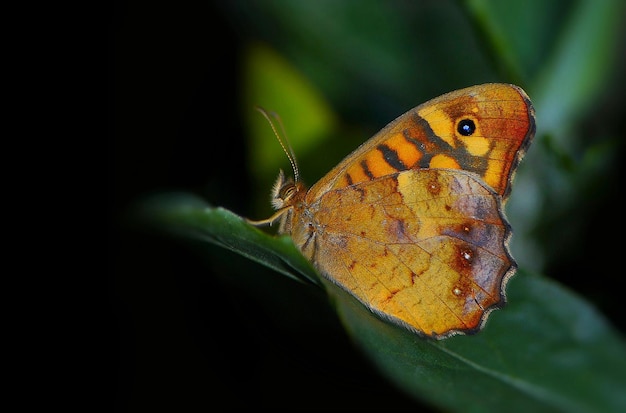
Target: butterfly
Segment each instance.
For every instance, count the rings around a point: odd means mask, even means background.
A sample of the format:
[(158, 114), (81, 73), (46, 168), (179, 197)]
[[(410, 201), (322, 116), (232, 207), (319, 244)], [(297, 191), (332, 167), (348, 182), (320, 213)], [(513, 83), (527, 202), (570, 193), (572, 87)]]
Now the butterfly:
[(397, 118), (356, 149), (313, 186), (307, 188), (299, 179), (295, 157), (283, 146), (292, 163), (295, 178), (288, 178), (281, 170), (272, 192), (272, 203), (277, 212), (269, 219), (251, 222), (257, 225), (279, 222), (279, 233), (291, 235), (295, 244), (321, 275), (346, 290), (379, 317), (423, 336), (441, 339), (456, 334), (472, 334), (482, 329), (491, 311), (504, 305), (506, 284), (517, 268), (508, 246), (511, 232), (503, 207), (510, 193), (513, 175), (535, 134), (535, 113), (528, 95), (516, 85), (491, 83), (474, 86), (448, 93), (415, 107)]

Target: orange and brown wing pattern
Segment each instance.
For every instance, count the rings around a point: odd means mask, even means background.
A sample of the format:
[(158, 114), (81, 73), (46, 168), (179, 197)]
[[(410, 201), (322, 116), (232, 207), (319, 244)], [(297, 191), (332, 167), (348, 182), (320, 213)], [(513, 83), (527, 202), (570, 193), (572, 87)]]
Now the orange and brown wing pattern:
[(509, 193), (513, 174), (535, 132), (534, 110), (526, 94), (517, 86), (501, 84), (486, 84), (455, 91), (425, 103), (402, 115), (357, 149), (307, 191), (301, 183), (285, 180), (281, 173), (275, 189), (274, 205), (279, 211), (264, 223), (281, 219), (280, 231), (290, 233), (294, 242), (320, 273), (352, 294), (376, 314), (420, 334), (436, 338), (480, 330), (490, 311), (504, 304), (506, 282), (515, 270), (515, 263), (509, 252), (510, 227), (505, 218), (502, 205)]
[[(499, 197), (474, 175), (463, 171), (444, 169), (399, 171), (380, 179), (364, 182), (325, 193), (309, 210), (315, 217), (313, 226), (324, 230), (293, 233), (294, 240), (322, 274), (353, 294), (370, 309), (384, 318), (405, 326), (419, 334), (440, 338), (456, 333), (478, 331), (490, 310), (504, 303), (504, 284), (516, 267), (507, 247), (510, 229), (501, 212)], [(306, 216), (296, 216), (295, 220), (306, 219)]]
[(438, 97), (415, 108), (397, 118), (345, 159), (310, 190), (309, 201), (331, 189), (341, 188), (408, 169), (435, 168), (445, 168), (460, 169), (477, 174), (504, 199), (508, 197), (512, 176), (534, 135), (535, 127), (534, 109), (526, 93), (517, 86), (505, 84), (485, 84), (455, 91)]

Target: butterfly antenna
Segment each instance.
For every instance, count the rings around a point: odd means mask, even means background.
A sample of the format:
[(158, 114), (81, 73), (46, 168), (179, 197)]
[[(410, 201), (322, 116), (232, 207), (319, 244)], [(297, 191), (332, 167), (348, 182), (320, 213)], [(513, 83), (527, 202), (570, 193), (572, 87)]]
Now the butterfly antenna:
[[(288, 140), (283, 124), (279, 115), (273, 112), (268, 112), (261, 107), (257, 106), (255, 108), (263, 115), (270, 125), (273, 131), (283, 150), (287, 156), (291, 164), (294, 175), (294, 181), (297, 182), (299, 181), (299, 171), (294, 152)], [(274, 119), (280, 126), (280, 130), (282, 135), (278, 133), (278, 131), (272, 119)]]

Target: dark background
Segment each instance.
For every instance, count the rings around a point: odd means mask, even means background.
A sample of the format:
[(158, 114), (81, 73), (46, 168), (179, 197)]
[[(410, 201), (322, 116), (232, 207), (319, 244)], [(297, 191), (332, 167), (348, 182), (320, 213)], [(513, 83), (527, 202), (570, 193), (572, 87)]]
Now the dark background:
[[(176, 411), (266, 408), (298, 410), (335, 408), (344, 410), (413, 409), (430, 410), (392, 388), (360, 354), (345, 335), (320, 291), (294, 282), (254, 264), (245, 263), (227, 251), (214, 250), (219, 258), (211, 259), (186, 245), (138, 226), (132, 216), (132, 203), (144, 196), (170, 190), (188, 191), (211, 197), (212, 202), (247, 216), (253, 215), (250, 206), (251, 183), (247, 166), (251, 156), (245, 144), (241, 114), (240, 54), (251, 33), (228, 18), (222, 9), (210, 2), (162, 5), (148, 2), (119, 1), (112, 10), (109, 34), (110, 216), (110, 253), (111, 341), (112, 407), (117, 411)], [(625, 326), (618, 314), (618, 293), (607, 292), (606, 280), (619, 281), (621, 243), (608, 242), (621, 233), (623, 209), (615, 200), (620, 197), (624, 174), (621, 166), (608, 171), (602, 193), (591, 200), (586, 217), (603, 216), (603, 226), (589, 220), (578, 237), (585, 242), (576, 259), (562, 260), (548, 268), (550, 275), (592, 300), (620, 329)], [(277, 296), (288, 295), (310, 304), (310, 314), (285, 303), (269, 303), (232, 275), (246, 270), (265, 283), (269, 279)], [(624, 124), (617, 111), (611, 119)], [(598, 111), (612, 111), (606, 102)], [(594, 129), (593, 122), (585, 122), (582, 127)]]
[[(321, 318), (336, 325), (330, 330), (312, 316), (310, 331), (290, 330), (275, 323), (258, 298), (213, 276), (214, 269), (188, 246), (136, 227), (128, 214), (133, 202), (145, 195), (168, 190), (185, 190), (202, 194), (210, 193), (225, 207), (243, 213), (248, 202), (249, 185), (240, 109), (239, 70), (240, 36), (210, 3), (183, 5), (172, 3), (166, 7), (140, 2), (119, 2), (114, 11), (110, 35), (111, 142), (110, 146), (111, 258), (112, 344), (113, 404), (116, 411), (171, 411), (277, 409), (364, 409), (388, 407), (413, 407), (417, 404), (387, 384), (353, 348), (330, 311)], [(281, 288), (319, 303), (325, 301), (321, 292), (285, 279), (258, 266), (249, 266), (260, 278), (269, 277)], [(237, 258), (220, 250), (226, 261)], [(221, 264), (222, 274), (234, 271)]]

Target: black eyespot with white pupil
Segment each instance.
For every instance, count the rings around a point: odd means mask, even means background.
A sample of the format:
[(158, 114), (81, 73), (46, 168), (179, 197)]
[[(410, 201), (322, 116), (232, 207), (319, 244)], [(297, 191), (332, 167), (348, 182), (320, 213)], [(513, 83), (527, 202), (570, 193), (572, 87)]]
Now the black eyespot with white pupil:
[(458, 123), (457, 130), (460, 134), (464, 136), (468, 136), (472, 135), (475, 131), (476, 130), (476, 126), (473, 120), (469, 119), (463, 119)]

